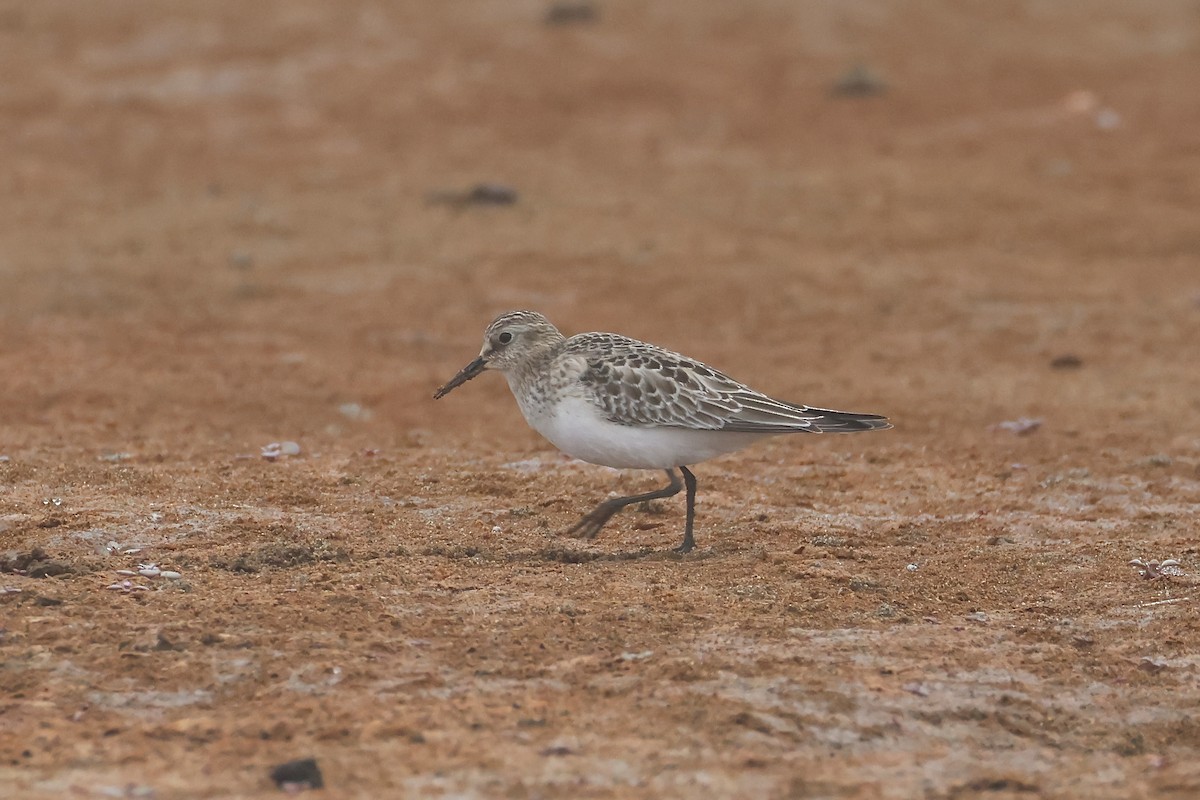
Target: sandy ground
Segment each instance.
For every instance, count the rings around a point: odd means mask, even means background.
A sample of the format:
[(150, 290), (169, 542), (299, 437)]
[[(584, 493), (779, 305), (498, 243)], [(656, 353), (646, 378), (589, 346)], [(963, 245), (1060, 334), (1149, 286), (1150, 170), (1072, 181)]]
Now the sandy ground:
[[(272, 765), (312, 755), (332, 797), (817, 797), (862, 798), (1196, 797), (1200, 791), (1200, 642), (1197, 527), (1200, 488), (1200, 8), (1190, 0), (1091, 3), (597, 2), (592, 16), (548, 24), (546, 2), (3, 1), (0, 18), (0, 794), (10, 797), (275, 797)], [(623, 513), (592, 543), (560, 535), (599, 499), (656, 487), (663, 476), (569, 462), (524, 425), (502, 379), (489, 374), (435, 403), (431, 391), (476, 354), (485, 323), (509, 308), (540, 309), (568, 332), (611, 329), (684, 351), (783, 399), (890, 415), (895, 430), (851, 437), (787, 437), (699, 466), (698, 550), (681, 558), (682, 498)], [(1178, 559), (1181, 574), (1150, 581), (1129, 560)], [(481, 182), (516, 190), (511, 205), (471, 202)], [(262, 458), (270, 442), (296, 442), (299, 454)]]

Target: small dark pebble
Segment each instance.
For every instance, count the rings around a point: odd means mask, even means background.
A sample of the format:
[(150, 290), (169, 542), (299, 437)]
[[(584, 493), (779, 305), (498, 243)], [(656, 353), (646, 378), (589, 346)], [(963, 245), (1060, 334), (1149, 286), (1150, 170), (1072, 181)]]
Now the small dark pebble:
[(555, 746), (548, 747), (540, 751), (540, 755), (549, 757), (552, 756), (564, 756), (571, 755), (575, 752), (570, 747), (563, 745), (557, 745)]
[(882, 78), (869, 68), (861, 64), (853, 67), (836, 80), (832, 88), (832, 93), (837, 96), (850, 97), (862, 97), (885, 93), (887, 87)]
[(578, 23), (591, 23), (596, 21), (599, 15), (595, 6), (589, 2), (580, 2), (557, 2), (551, 5), (545, 15), (544, 20), (547, 25), (558, 25)]
[(250, 253), (243, 251), (233, 251), (228, 257), (229, 264), (232, 268), (245, 271), (251, 269), (254, 265), (254, 258)]
[(1073, 354), (1066, 354), (1055, 357), (1051, 360), (1050, 365), (1052, 369), (1060, 370), (1077, 369), (1083, 366), (1083, 362), (1081, 358)]
[(52, 606), (58, 606), (63, 604), (63, 600), (44, 596), (37, 596), (34, 601), (35, 605), (47, 607)]
[(271, 770), (270, 776), (278, 787), (303, 790), (324, 788), (323, 779), (315, 758), (304, 758), (283, 763), (276, 766)]
[(470, 206), (503, 205), (514, 205), (518, 199), (518, 194), (516, 190), (506, 185), (486, 182), (477, 184), (465, 192), (461, 191), (438, 191), (430, 192), (427, 196), (427, 202), (431, 204), (444, 204), (456, 208), (464, 208)]
[(64, 524), (64, 520), (54, 517), (50, 517), (38, 523), (38, 527), (44, 529), (54, 528)]
[(483, 183), (475, 185), (466, 196), (466, 202), (470, 204), (483, 205), (509, 205), (517, 202), (517, 194), (516, 190), (504, 185), (498, 184)]

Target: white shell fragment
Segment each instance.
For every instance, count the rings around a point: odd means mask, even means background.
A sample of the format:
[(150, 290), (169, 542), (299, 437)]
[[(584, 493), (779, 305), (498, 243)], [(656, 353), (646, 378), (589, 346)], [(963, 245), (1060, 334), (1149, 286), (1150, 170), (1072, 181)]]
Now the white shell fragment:
[(120, 582), (111, 584), (105, 588), (111, 590), (120, 591), (126, 593), (130, 593), (138, 591), (148, 591), (149, 587), (142, 585), (133, 583), (129, 580), (125, 580)]
[(1043, 420), (1039, 418), (1021, 417), (1015, 420), (1003, 421), (991, 426), (991, 430), (1011, 433), (1018, 436), (1023, 436), (1031, 434), (1040, 428), (1043, 424)]
[(181, 580), (183, 576), (178, 571), (162, 569), (157, 563), (139, 563), (135, 569), (116, 569), (115, 573), (125, 579), (105, 587), (108, 589), (128, 592), (149, 590), (148, 586), (132, 583), (131, 578), (138, 577), (150, 579), (160, 578), (171, 581)]
[(301, 454), (301, 448), (299, 444), (293, 441), (285, 441), (283, 442), (273, 442), (266, 445), (261, 448), (261, 457), (268, 461), (274, 461), (283, 456), (295, 456)]

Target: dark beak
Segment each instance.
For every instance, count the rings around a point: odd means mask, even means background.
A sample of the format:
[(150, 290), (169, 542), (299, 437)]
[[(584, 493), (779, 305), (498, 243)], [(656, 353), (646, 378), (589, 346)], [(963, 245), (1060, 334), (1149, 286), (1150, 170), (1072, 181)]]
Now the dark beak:
[(486, 361), (484, 357), (480, 356), (460, 370), (453, 378), (444, 385), (438, 389), (434, 395), (434, 399), (439, 399), (444, 396), (457, 387), (472, 379), (481, 373), (486, 370)]

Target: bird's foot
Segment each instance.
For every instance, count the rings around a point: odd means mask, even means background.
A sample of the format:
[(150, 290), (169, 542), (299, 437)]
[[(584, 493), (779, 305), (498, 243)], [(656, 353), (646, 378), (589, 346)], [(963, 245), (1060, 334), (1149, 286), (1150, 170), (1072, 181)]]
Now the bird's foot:
[(584, 516), (571, 528), (565, 531), (565, 535), (590, 540), (595, 538), (615, 512), (602, 505)]

